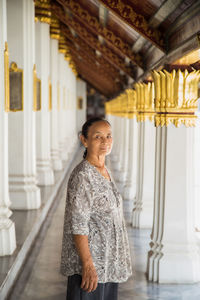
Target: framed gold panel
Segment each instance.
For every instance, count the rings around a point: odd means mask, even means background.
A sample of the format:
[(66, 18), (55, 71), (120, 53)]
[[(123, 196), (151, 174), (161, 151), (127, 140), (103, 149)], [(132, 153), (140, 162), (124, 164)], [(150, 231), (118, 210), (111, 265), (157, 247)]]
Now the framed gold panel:
[(23, 111), (23, 104), (24, 106), (23, 99), (23, 69), (19, 69), (16, 63), (14, 62), (12, 62), (9, 71), (9, 79), (10, 83), (9, 88), (10, 98), (9, 111)]
[(36, 103), (36, 111), (40, 111), (41, 109), (41, 81), (38, 77), (37, 79), (36, 84), (36, 96), (37, 94)]
[(41, 109), (41, 80), (38, 78), (37, 77), (36, 67), (34, 64), (33, 71), (33, 110), (36, 111), (40, 111)]
[(63, 109), (66, 110), (67, 110), (67, 106), (66, 95), (66, 89), (67, 88), (63, 87)]
[(5, 42), (4, 59), (4, 77), (5, 93), (5, 111), (8, 112), (10, 111), (10, 91), (9, 82), (10, 84), (9, 75), (9, 57), (8, 46), (7, 42)]
[(58, 81), (57, 86), (57, 110), (60, 111), (60, 86)]
[(52, 86), (50, 78), (48, 81), (49, 91), (49, 99), (48, 108), (50, 112), (52, 109)]
[(78, 97), (77, 102), (77, 109), (83, 109), (83, 98), (82, 97)]

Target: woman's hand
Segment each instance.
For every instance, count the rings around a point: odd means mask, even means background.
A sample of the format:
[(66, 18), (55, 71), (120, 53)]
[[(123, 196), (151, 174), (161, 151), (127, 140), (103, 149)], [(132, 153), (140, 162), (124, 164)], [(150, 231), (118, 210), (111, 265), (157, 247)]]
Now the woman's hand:
[(81, 288), (88, 292), (92, 292), (92, 291), (96, 290), (98, 282), (98, 278), (95, 267), (94, 266), (92, 261), (90, 261), (88, 262), (83, 264), (82, 269), (82, 279)]
[(81, 288), (88, 292), (94, 291), (97, 287), (98, 282), (98, 278), (96, 270), (94, 266), (93, 262), (88, 243), (88, 236), (82, 235), (74, 235), (74, 242), (82, 263), (82, 279)]

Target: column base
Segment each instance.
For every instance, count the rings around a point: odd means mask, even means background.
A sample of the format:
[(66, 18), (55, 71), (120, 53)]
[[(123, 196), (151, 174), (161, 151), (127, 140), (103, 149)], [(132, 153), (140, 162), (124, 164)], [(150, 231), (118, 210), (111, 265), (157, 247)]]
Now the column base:
[(29, 177), (24, 177), (18, 176), (20, 177), (12, 177), (12, 182), (10, 179), (9, 182), (9, 191), (11, 203), (11, 209), (22, 210), (26, 210), (37, 209), (40, 207), (41, 203), (41, 199), (40, 190), (33, 181), (33, 177), (27, 178)]
[(16, 248), (16, 241), (15, 230), (15, 226), (13, 222), (9, 219), (4, 219), (0, 221), (0, 246), (1, 244), (0, 251), (0, 256), (12, 255)]
[(132, 219), (132, 223), (133, 227), (134, 227), (142, 229), (151, 229), (153, 224), (153, 198), (151, 203), (149, 200), (149, 198), (143, 197), (145, 198), (136, 201), (136, 197), (135, 199), (135, 203), (133, 211)]
[(182, 253), (184, 247), (184, 249), (188, 247), (189, 249), (189, 246), (180, 245), (180, 249), (177, 249), (176, 253), (167, 253), (163, 255), (159, 262), (159, 277), (158, 282), (161, 283), (173, 283), (178, 284), (195, 283), (199, 281), (200, 281), (200, 256), (199, 251), (197, 247), (191, 246), (191, 250), (188, 249), (188, 253)]
[(124, 188), (124, 198), (125, 200), (129, 200), (131, 201), (135, 198), (136, 190), (136, 185), (134, 184), (135, 185), (130, 185), (126, 184)]
[(116, 154), (112, 154), (111, 152), (110, 159), (113, 163), (114, 163), (118, 161), (118, 156)]
[(139, 221), (140, 213), (139, 209), (135, 208), (134, 208), (132, 212), (132, 227), (137, 228), (139, 228)]
[(53, 185), (54, 183), (54, 174), (52, 169), (48, 169), (50, 170), (41, 170), (37, 172), (38, 185), (41, 186), (46, 186)]
[(136, 228), (145, 229), (151, 229), (153, 224), (153, 211), (140, 209), (135, 208), (133, 209), (132, 218), (132, 226)]
[(50, 161), (39, 160), (39, 162), (37, 159), (37, 184), (40, 186), (44, 186), (53, 185), (54, 183), (54, 173), (50, 165)]
[(58, 171), (62, 170), (63, 169), (62, 160), (60, 159), (54, 159), (56, 160), (52, 160), (52, 162), (53, 170)]
[(58, 171), (62, 170), (63, 168), (62, 161), (60, 157), (59, 156), (59, 151), (57, 150), (52, 150), (51, 153), (51, 159), (53, 170)]
[(60, 141), (59, 147), (59, 151), (61, 160), (66, 161), (67, 161), (68, 157), (68, 147), (66, 141), (62, 141), (61, 143)]
[(112, 161), (112, 169), (115, 174), (116, 172), (116, 176), (120, 170), (120, 167), (121, 165), (119, 160), (113, 163)]
[(120, 170), (115, 172), (116, 176), (116, 181), (123, 184), (124, 187), (126, 180), (126, 176), (127, 174), (125, 170)]

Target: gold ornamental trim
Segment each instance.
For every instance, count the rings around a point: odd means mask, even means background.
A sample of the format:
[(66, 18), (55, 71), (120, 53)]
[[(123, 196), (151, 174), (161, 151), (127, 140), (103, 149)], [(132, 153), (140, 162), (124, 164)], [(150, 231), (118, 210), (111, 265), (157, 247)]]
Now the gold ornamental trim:
[(24, 105), (24, 86), (23, 88), (24, 82), (24, 78), (23, 69), (18, 68), (17, 64), (16, 62), (12, 62), (9, 69), (9, 83), (10, 92), (9, 90), (10, 100), (10, 106), (9, 111), (15, 112), (19, 111), (23, 111)]
[(77, 100), (77, 108), (78, 110), (82, 110), (83, 108), (83, 98), (82, 97), (78, 97)]
[(127, 117), (130, 119), (135, 118), (137, 115), (137, 109), (136, 100), (137, 102), (136, 95), (136, 91), (132, 89), (126, 89), (126, 91), (125, 91), (127, 95), (128, 105), (127, 103), (128, 108), (126, 109), (128, 109), (128, 113)]
[(52, 86), (50, 78), (48, 80), (48, 84), (49, 96), (48, 101), (49, 99), (48, 104), (48, 110), (51, 111), (52, 111)]
[[(120, 37), (106, 27), (102, 27), (98, 19), (91, 14), (85, 9), (76, 1), (72, 0), (67, 0), (69, 1), (65, 1), (65, 5), (71, 10), (74, 15), (76, 15), (79, 20), (86, 23), (90, 26), (90, 28), (96, 30), (97, 34), (102, 36), (107, 41), (113, 44), (113, 46), (117, 47), (124, 55), (130, 58), (132, 62), (133, 62), (139, 66), (143, 69), (143, 67), (144, 69), (142, 56), (138, 54), (134, 54), (129, 44), (124, 42)], [(78, 27), (78, 22), (77, 25)], [(82, 30), (83, 32), (83, 27)]]
[(36, 66), (34, 63), (33, 72), (33, 111), (41, 111), (41, 95), (42, 97), (41, 88), (41, 79), (40, 79), (37, 77)]
[(51, 9), (50, 0), (36, 0), (35, 3), (35, 20), (36, 22), (39, 21), (43, 23), (46, 23), (50, 25), (51, 21)]
[(33, 70), (33, 111), (36, 111), (34, 112), (38, 111), (37, 98), (37, 77), (36, 66), (34, 63)]
[(155, 113), (150, 112), (149, 114), (148, 112), (142, 113), (138, 112), (136, 116), (137, 120), (137, 122), (144, 122), (148, 120), (152, 122), (154, 121), (155, 117)]
[(59, 112), (61, 107), (60, 104), (60, 85), (58, 81), (57, 84), (57, 109)]
[(67, 106), (66, 93), (66, 87), (63, 87), (63, 109), (66, 110), (67, 110)]
[(178, 71), (174, 70), (170, 73), (165, 70), (160, 71), (153, 71), (152, 74), (154, 80), (155, 86), (155, 110), (156, 114), (155, 123), (156, 126), (167, 126), (172, 122), (177, 128), (183, 123), (186, 127), (195, 126), (196, 119), (195, 111), (197, 111), (198, 105), (198, 83), (200, 79), (200, 71), (195, 70), (189, 73), (187, 70), (183, 71), (179, 70)]
[(65, 55), (68, 50), (68, 48), (66, 44), (66, 40), (64, 36), (61, 34), (59, 38), (59, 43), (58, 48), (59, 46), (59, 52), (64, 54)]
[(163, 51), (165, 52), (164, 37), (162, 33), (158, 29), (154, 29), (149, 26), (148, 22), (142, 14), (136, 13), (132, 6), (127, 4), (127, 1), (121, 0), (100, 0), (103, 4), (104, 5), (125, 22), (135, 30), (145, 37), (145, 38), (149, 39), (151, 43), (153, 43)]
[(115, 116), (122, 117), (130, 119), (135, 118), (137, 114), (136, 105), (136, 91), (132, 89), (126, 89), (124, 93), (122, 93), (114, 99), (105, 103), (105, 110), (107, 115), (110, 114)]
[(56, 39), (59, 40), (60, 36), (60, 25), (59, 21), (55, 16), (51, 16), (50, 31), (50, 36), (52, 39)]
[(145, 122), (146, 120), (153, 121), (154, 121), (155, 110), (154, 107), (154, 84), (153, 82), (150, 82), (146, 83), (137, 83), (135, 84), (136, 96), (137, 119), (138, 122)]
[(180, 125), (184, 125), (187, 127), (192, 127), (196, 126), (196, 124), (197, 116), (193, 115), (183, 115), (181, 116), (177, 114), (170, 114), (172, 115), (162, 114), (160, 115), (156, 114), (155, 119), (155, 126), (157, 127), (161, 127), (166, 126), (166, 128), (169, 124), (173, 124), (177, 127), (180, 127)]
[(10, 110), (10, 88), (9, 71), (9, 59), (8, 44), (9, 43), (5, 42), (4, 59), (4, 79), (5, 95), (5, 108), (4, 108), (6, 112), (9, 112)]

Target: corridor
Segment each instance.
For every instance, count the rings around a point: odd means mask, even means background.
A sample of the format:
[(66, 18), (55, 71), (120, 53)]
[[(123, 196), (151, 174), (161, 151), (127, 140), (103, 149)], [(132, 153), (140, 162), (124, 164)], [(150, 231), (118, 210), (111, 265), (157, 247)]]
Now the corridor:
[[(15, 286), (12, 290), (9, 300), (57, 300), (65, 300), (66, 280), (59, 272), (60, 256), (61, 248), (63, 220), (65, 201), (66, 186), (70, 170), (81, 160), (82, 150), (81, 148), (71, 165), (66, 177), (63, 185), (42, 229), (31, 252), (28, 256), (28, 260)], [(133, 228), (130, 223), (130, 210), (131, 212), (130, 202), (124, 200), (124, 212), (127, 223), (133, 266), (133, 276), (125, 283), (119, 285), (119, 300), (200, 300), (200, 284), (176, 285), (159, 284), (155, 283), (147, 282), (145, 274), (148, 246), (150, 233), (149, 229), (138, 230)], [(109, 167), (113, 169), (108, 160)]]

